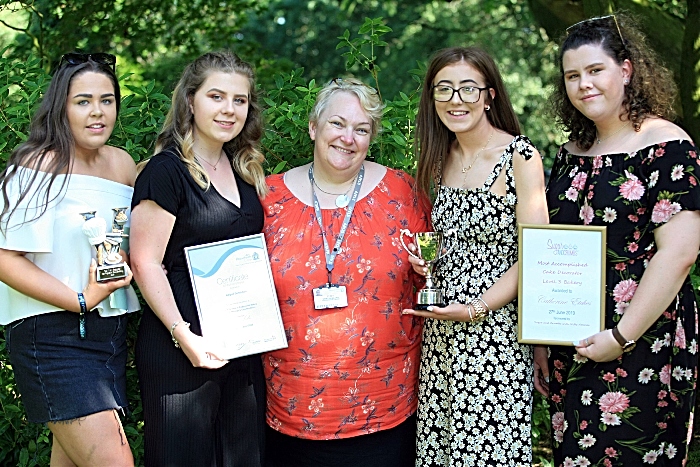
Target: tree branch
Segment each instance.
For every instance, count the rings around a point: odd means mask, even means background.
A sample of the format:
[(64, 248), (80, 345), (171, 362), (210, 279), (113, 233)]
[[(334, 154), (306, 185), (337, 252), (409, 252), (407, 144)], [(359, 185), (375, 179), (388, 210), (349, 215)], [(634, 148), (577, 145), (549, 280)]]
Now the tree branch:
[(21, 28), (16, 27), (9, 24), (3, 20), (0, 19), (0, 23), (6, 27), (13, 30), (27, 34), (29, 34), (29, 29), (28, 27), (23, 29)]

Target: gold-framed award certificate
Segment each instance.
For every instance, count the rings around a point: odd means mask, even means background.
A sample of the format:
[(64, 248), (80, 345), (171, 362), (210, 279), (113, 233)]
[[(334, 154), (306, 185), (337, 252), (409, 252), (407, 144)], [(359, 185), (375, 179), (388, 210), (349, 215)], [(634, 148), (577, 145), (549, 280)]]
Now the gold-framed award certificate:
[(203, 335), (215, 341), (223, 353), (222, 358), (231, 359), (287, 347), (287, 343), (263, 233), (228, 240), (184, 248)]
[(570, 345), (604, 329), (605, 297), (606, 227), (550, 224), (546, 225), (519, 224), (518, 342), (527, 344)]

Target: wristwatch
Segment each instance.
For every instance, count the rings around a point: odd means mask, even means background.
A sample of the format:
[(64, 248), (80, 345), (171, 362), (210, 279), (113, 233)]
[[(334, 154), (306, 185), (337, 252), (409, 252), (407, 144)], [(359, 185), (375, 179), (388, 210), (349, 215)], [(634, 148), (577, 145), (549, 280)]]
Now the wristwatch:
[(621, 334), (616, 325), (611, 331), (613, 336), (622, 348), (625, 353), (632, 351), (636, 345), (636, 341), (632, 340), (626, 340)]

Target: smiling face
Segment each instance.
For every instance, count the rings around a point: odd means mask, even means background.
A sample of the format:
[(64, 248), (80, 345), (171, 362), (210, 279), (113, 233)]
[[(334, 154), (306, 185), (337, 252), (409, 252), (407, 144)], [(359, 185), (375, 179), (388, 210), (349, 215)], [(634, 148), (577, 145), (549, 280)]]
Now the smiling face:
[(113, 130), (116, 121), (117, 111), (114, 86), (109, 77), (102, 73), (86, 72), (73, 78), (70, 85), (66, 105), (66, 115), (75, 144), (76, 153), (94, 151), (105, 145)]
[[(436, 113), (444, 125), (452, 132), (459, 133), (473, 130), (478, 128), (482, 125), (488, 124), (485, 107), (490, 102), (489, 95), (492, 100), (496, 92), (492, 89), (481, 91), (478, 102), (468, 104), (463, 102), (457, 92), (453, 93), (451, 100), (447, 102), (434, 101)], [(456, 89), (467, 86), (471, 86), (483, 88), (487, 86), (483, 75), (474, 67), (464, 61), (461, 61), (444, 67), (436, 74), (432, 85), (446, 85)]]
[(212, 72), (190, 99), (190, 110), (194, 117), (194, 138), (197, 145), (215, 150), (236, 137), (242, 130), (248, 115), (250, 82), (247, 77), (236, 73)]
[(323, 170), (330, 172), (356, 174), (366, 157), (371, 139), (371, 120), (362, 107), (357, 96), (349, 92), (339, 91), (331, 97), (326, 108), (320, 116), (317, 123), (309, 122), (309, 132), (311, 139), (315, 141), (314, 150), (314, 163)]
[(627, 59), (620, 65), (612, 58), (598, 45), (585, 45), (575, 49), (566, 50), (562, 58), (562, 65), (567, 95), (573, 106), (595, 123), (599, 124), (607, 120), (619, 120), (625, 95), (625, 80), (631, 77), (632, 68), (630, 63)]

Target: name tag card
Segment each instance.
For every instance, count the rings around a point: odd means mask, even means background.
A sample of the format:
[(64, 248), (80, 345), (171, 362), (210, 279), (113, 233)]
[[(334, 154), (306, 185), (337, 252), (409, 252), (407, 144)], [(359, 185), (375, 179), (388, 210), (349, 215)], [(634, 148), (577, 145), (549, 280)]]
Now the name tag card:
[(313, 289), (314, 307), (317, 310), (324, 309), (348, 307), (347, 295), (345, 286), (331, 285), (329, 286), (320, 287)]
[(541, 225), (519, 224), (518, 342), (527, 344), (570, 345), (604, 329), (605, 301), (606, 227), (563, 225)]

